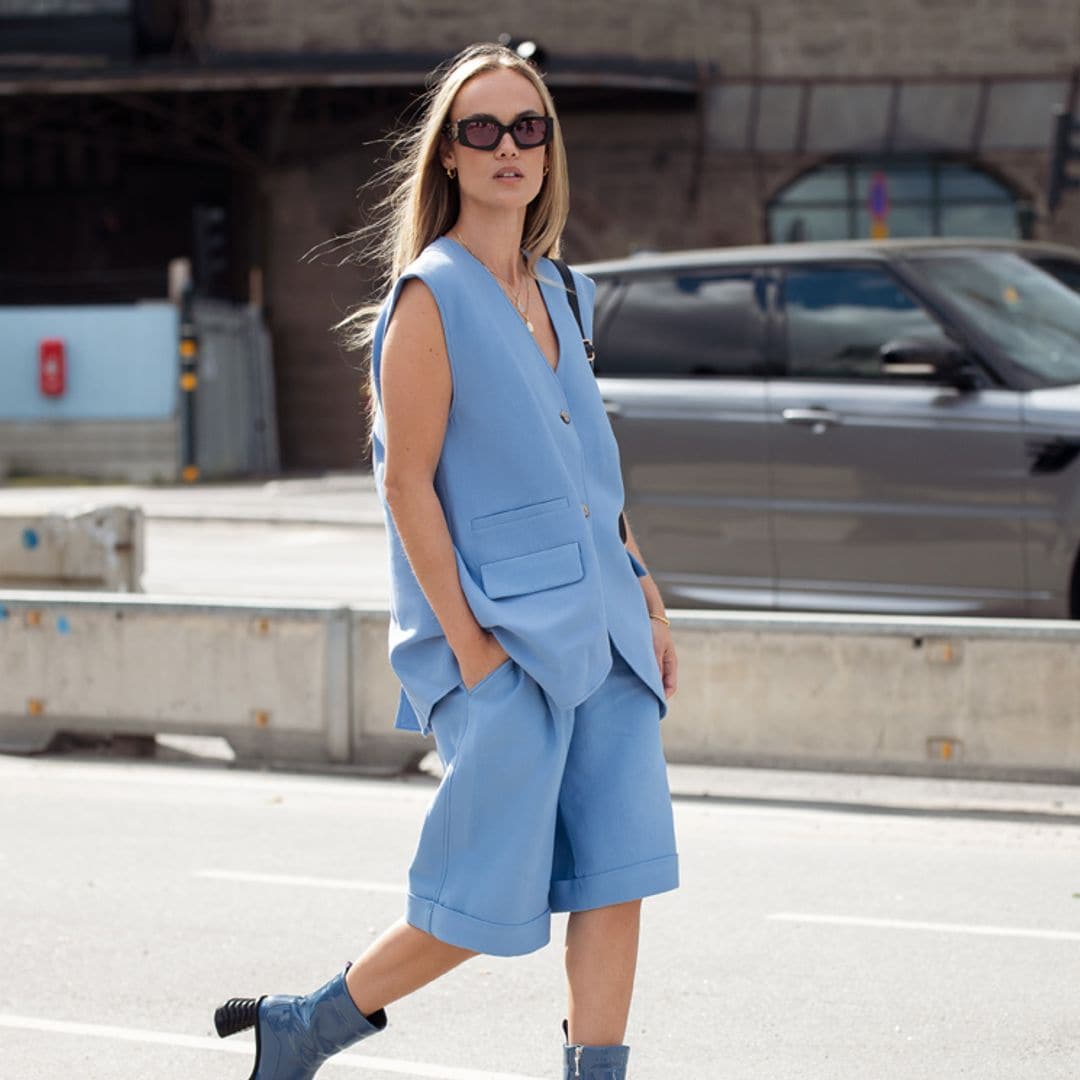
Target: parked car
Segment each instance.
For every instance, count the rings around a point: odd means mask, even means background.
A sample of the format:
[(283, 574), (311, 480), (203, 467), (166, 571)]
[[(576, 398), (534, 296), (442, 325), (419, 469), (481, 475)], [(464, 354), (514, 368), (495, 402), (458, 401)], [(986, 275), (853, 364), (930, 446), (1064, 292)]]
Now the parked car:
[(580, 266), (597, 282), (595, 371), (622, 452), (628, 519), (669, 606), (952, 615), (1075, 617), (1080, 611), (1080, 296), (1037, 265), (1040, 253), (1067, 262), (1070, 249), (964, 240), (900, 240), (749, 247), (644, 255)]

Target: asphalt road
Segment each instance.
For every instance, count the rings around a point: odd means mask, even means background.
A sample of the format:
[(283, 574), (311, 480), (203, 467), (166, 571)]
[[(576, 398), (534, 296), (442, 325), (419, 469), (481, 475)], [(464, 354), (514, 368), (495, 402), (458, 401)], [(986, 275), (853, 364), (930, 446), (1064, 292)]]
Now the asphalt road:
[(96, 506), (141, 505), (145, 515), (143, 591), (149, 594), (230, 598), (247, 597), (328, 600), (385, 606), (389, 601), (388, 560), (384, 517), (370, 474), (356, 473), (309, 479), (177, 487), (101, 486), (62, 487), (0, 486), (0, 514), (11, 515), (72, 511)]
[[(766, 1080), (1074, 1079), (1080, 1069), (1076, 990), (1080, 980), (1080, 824), (1027, 818), (975, 820), (960, 815), (836, 809), (676, 798), (681, 889), (646, 900), (637, 987), (629, 1025), (633, 1080)], [(405, 872), (435, 779), (422, 775), (400, 780), (246, 772), (221, 765), (0, 757), (0, 1075), (5, 1080), (241, 1079), (250, 1072), (250, 1039), (219, 1041), (211, 1029), (212, 1007), (227, 996), (307, 990), (319, 985), (401, 913)], [(389, 1009), (390, 1026), (319, 1074), (487, 1080), (558, 1078), (564, 994), (560, 947), (566, 916), (558, 915), (549, 946), (522, 958), (479, 957)], [(860, 779), (864, 801), (885, 803), (871, 778)]]

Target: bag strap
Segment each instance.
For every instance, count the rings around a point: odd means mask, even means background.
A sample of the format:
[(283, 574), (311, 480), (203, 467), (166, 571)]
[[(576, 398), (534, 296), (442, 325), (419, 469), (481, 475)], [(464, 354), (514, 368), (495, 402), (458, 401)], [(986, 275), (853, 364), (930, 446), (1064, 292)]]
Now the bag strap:
[(585, 336), (579, 301), (571, 272), (566, 262), (560, 259), (552, 259), (551, 262), (556, 266), (565, 285), (569, 302), (579, 328), (587, 359), (591, 368), (594, 364), (595, 349), (591, 340)]
[[(591, 340), (585, 336), (579, 301), (571, 272), (566, 262), (560, 259), (549, 260), (555, 265), (565, 285), (568, 299), (580, 332), (588, 361), (595, 375), (594, 359), (595, 355), (595, 349)], [(618, 525), (620, 538), (625, 545), (627, 538), (625, 516), (624, 512), (620, 511)]]

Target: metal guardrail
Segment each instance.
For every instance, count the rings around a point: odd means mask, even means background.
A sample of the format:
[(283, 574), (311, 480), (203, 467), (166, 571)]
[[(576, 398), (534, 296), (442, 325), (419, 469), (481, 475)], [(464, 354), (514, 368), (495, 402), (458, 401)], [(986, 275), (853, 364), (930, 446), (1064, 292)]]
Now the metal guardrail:
[[(670, 616), (679, 654), (679, 688), (662, 723), (665, 752), (672, 763), (771, 766), (1080, 782), (1080, 624), (1063, 621), (895, 618), (677, 611)], [(242, 760), (354, 764), (389, 770), (414, 765), (434, 744), (392, 727), (400, 687), (387, 661), (387, 611), (338, 605), (184, 600), (82, 593), (0, 592), (0, 751), (42, 751), (61, 732), (125, 735), (206, 734), (224, 737)]]

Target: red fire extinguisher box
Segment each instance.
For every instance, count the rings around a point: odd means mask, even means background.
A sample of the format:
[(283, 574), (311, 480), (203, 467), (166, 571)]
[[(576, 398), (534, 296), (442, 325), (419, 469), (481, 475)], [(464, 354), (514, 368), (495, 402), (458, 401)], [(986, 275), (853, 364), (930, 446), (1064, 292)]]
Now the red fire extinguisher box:
[(39, 383), (41, 394), (47, 397), (58, 397), (64, 393), (66, 386), (66, 345), (63, 339), (43, 339), (39, 346)]

